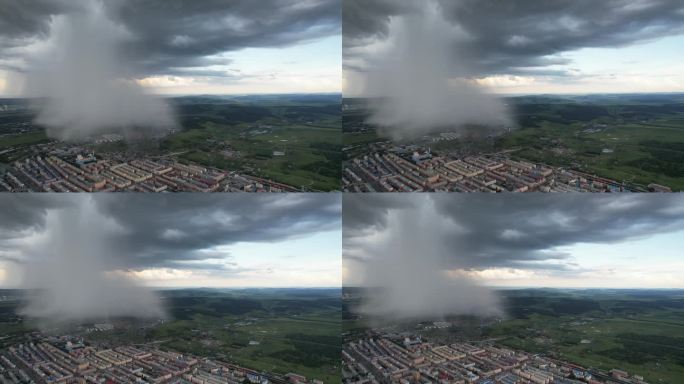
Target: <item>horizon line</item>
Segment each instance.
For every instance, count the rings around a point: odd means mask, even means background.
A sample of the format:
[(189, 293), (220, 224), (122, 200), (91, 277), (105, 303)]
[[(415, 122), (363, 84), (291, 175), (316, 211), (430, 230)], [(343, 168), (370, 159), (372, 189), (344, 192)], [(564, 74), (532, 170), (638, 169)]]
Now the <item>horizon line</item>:
[[(201, 97), (224, 96), (234, 96), (238, 97), (251, 96), (277, 96), (300, 95), (343, 95), (342, 91), (331, 91), (329, 92), (268, 92), (246, 93), (209, 93), (187, 94), (182, 93), (174, 94), (167, 94), (151, 93), (152, 96), (164, 98), (189, 97)], [(15, 95), (0, 95), (0, 100), (5, 99), (44, 99), (48, 97), (35, 97)]]
[[(185, 290), (196, 289), (231, 289), (235, 290), (256, 289), (342, 289), (342, 287), (330, 286), (313, 286), (309, 287), (305, 286), (248, 286), (236, 287), (232, 286), (220, 287), (192, 286), (168, 287), (158, 287), (148, 286), (147, 288), (153, 290), (174, 290), (181, 289)], [(5, 287), (0, 286), (0, 290), (38, 290), (42, 288), (39, 288)]]
[[(662, 95), (684, 95), (684, 90), (680, 91), (644, 91), (622, 92), (573, 92), (565, 93), (567, 92), (559, 93), (546, 92), (538, 93), (511, 93), (489, 92), (487, 93), (495, 96), (510, 97), (541, 96), (565, 96), (606, 95), (649, 95), (653, 94)], [(352, 98), (385, 98), (388, 96), (377, 96), (355, 95), (346, 95), (342, 91), (343, 98), (351, 99)]]
[[(542, 286), (501, 286), (485, 285), (486, 288), (497, 290), (531, 290), (535, 289), (570, 290), (684, 290), (684, 287), (564, 287)], [(373, 286), (366, 286), (356, 285), (354, 286), (343, 286), (343, 289), (348, 288), (368, 288), (377, 289), (383, 287)]]

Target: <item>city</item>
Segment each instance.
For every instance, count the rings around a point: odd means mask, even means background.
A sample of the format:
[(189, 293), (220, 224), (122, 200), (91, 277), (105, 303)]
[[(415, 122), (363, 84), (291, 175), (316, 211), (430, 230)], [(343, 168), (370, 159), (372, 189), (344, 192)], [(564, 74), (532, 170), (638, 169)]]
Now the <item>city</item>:
[(5, 350), (0, 351), (0, 382), (4, 384), (65, 383), (105, 383), (109, 384), (130, 383), (144, 384), (148, 383), (159, 384), (163, 383), (176, 384), (238, 384), (242, 383), (263, 384), (273, 383), (278, 384), (290, 383), (295, 384), (324, 384), (319, 380), (308, 380), (304, 376), (294, 373), (283, 375), (257, 371), (224, 362), (158, 349), (153, 343), (141, 345), (121, 345), (111, 348), (101, 345), (91, 344), (73, 336), (47, 336), (35, 333), (28, 342), (11, 346)]
[(515, 384), (519, 383), (554, 384), (606, 383), (635, 384), (645, 384), (643, 377), (618, 369), (613, 369), (607, 372), (586, 368), (567, 362), (540, 355), (498, 346), (493, 341), (459, 342), (447, 345), (422, 339), (418, 336), (404, 333), (376, 333), (368, 337), (346, 343), (343, 352), (343, 362), (342, 375), (345, 384), (408, 383), (432, 383), (436, 382), (454, 384), (476, 383), (481, 384)]
[(27, 157), (8, 164), (4, 172), (0, 168), (0, 192), (111, 192), (116, 191), (139, 192), (294, 192), (299, 188), (234, 171), (226, 171), (215, 168), (180, 162), (170, 155), (157, 157), (119, 153), (98, 155), (80, 145), (54, 144), (38, 144), (31, 148), (31, 154)]
[(387, 143), (380, 143), (373, 146), (369, 153), (351, 159), (344, 167), (342, 183), (343, 190), (349, 192), (422, 192), (427, 191), (472, 192), (575, 192), (672, 192), (669, 187), (653, 183), (646, 186), (613, 180), (575, 170), (521, 160), (513, 160), (510, 156), (511, 151), (462, 157), (447, 155), (437, 155), (424, 147), (415, 145), (397, 146)]

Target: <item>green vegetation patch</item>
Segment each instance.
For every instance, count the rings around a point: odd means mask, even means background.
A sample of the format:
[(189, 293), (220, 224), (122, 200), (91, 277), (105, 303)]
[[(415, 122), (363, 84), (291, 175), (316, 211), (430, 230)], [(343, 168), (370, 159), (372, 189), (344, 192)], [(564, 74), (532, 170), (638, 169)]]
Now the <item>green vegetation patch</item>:
[(505, 296), (510, 319), (486, 328), (486, 336), (496, 339), (498, 343), (526, 351), (548, 355), (587, 367), (608, 370), (616, 368), (644, 376), (647, 382), (677, 383), (684, 379), (684, 301), (681, 292), (651, 292), (591, 291), (564, 291), (525, 290), (507, 292)]
[(311, 378), (317, 378), (329, 383), (341, 383), (339, 359), (341, 348), (341, 302), (339, 291), (333, 292), (310, 290), (289, 291), (285, 290), (245, 292), (233, 291), (224, 292), (208, 290), (193, 293), (173, 292), (167, 300), (173, 319), (151, 330), (146, 337), (151, 341), (163, 342), (164, 346), (178, 351), (227, 360), (250, 368), (283, 374), (297, 372)]
[(211, 123), (204, 123), (203, 128), (184, 131), (167, 138), (163, 144), (164, 149), (169, 152), (183, 152), (181, 159), (227, 170), (242, 171), (279, 182), (308, 189), (328, 191), (339, 189), (341, 174), (341, 148), (339, 128), (331, 128), (301, 125), (259, 125), (239, 124), (234, 126)]
[(37, 132), (32, 132), (13, 135), (9, 135), (5, 136), (0, 139), (0, 150), (5, 149), (16, 147), (20, 147), (27, 146), (44, 143), (48, 142), (49, 140), (44, 131), (39, 131)]

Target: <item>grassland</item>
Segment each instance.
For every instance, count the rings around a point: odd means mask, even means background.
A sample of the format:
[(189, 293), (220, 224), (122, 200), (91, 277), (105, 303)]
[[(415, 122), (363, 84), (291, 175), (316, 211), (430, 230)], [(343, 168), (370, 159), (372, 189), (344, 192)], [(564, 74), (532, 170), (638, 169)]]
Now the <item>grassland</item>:
[(0, 150), (16, 147), (20, 147), (27, 146), (44, 143), (49, 140), (46, 135), (44, 131), (39, 131), (35, 132), (31, 132), (20, 134), (12, 134), (6, 135), (0, 138)]
[[(455, 140), (430, 143), (420, 139), (415, 140), (431, 147), (436, 153), (486, 153), (505, 150), (516, 150), (511, 154), (515, 158), (576, 169), (615, 180), (645, 185), (652, 183), (666, 185), (677, 191), (684, 191), (684, 94), (635, 94), (631, 95), (544, 96), (513, 97), (506, 99), (516, 123), (516, 128), (492, 142), (485, 140), (480, 145), (470, 140)], [(348, 107), (343, 114), (343, 142), (346, 147), (352, 147), (346, 152), (347, 158), (367, 153), (367, 146), (380, 139), (374, 132), (373, 128), (365, 123), (368, 116), (364, 101), (357, 99), (345, 99), (344, 104)]]
[[(287, 184), (319, 190), (334, 190), (339, 188), (339, 170), (332, 168), (333, 164), (339, 165), (341, 157), (339, 127), (298, 125), (269, 125), (268, 131), (256, 128), (251, 124), (228, 125), (206, 122), (202, 127), (178, 133), (168, 138), (163, 145), (165, 150), (170, 152), (185, 151), (180, 157), (190, 161), (225, 169), (247, 170), (252, 174)], [(235, 156), (228, 156), (220, 151), (227, 144), (233, 153), (240, 152)], [(280, 151), (283, 155), (273, 155)]]
[(242, 325), (244, 318), (231, 317), (211, 318), (197, 314), (192, 319), (174, 321), (161, 326), (155, 330), (154, 339), (167, 340), (164, 345), (175, 350), (190, 352), (202, 356), (213, 356), (226, 359), (251, 368), (279, 373), (298, 372), (308, 377), (317, 378), (329, 383), (339, 383), (341, 380), (337, 371), (338, 365), (334, 363), (338, 360), (341, 341), (339, 334), (341, 319), (337, 316), (322, 313), (298, 317), (256, 317)]
[[(340, 369), (341, 337), (341, 302), (339, 289), (257, 289), (249, 290), (185, 289), (160, 292), (170, 317), (161, 324), (150, 322), (142, 323), (128, 319), (111, 320), (117, 325), (113, 330), (82, 334), (87, 341), (116, 345), (154, 342), (165, 348), (204, 357), (211, 357), (235, 363), (253, 369), (283, 374), (294, 372), (332, 384), (341, 383)], [(8, 346), (22, 341), (25, 334), (34, 330), (34, 324), (17, 319), (16, 312), (18, 301), (0, 302), (0, 346)], [(62, 332), (79, 334), (83, 329), (69, 329)]]
[(419, 323), (370, 322), (356, 314), (355, 309), (363, 299), (364, 292), (355, 288), (345, 288), (345, 293), (352, 295), (343, 304), (343, 328), (346, 337), (352, 340), (365, 334), (366, 330), (379, 326), (393, 326), (395, 330), (405, 330), (423, 335), (429, 339), (444, 343), (468, 340), (488, 340), (496, 344), (543, 355), (574, 363), (592, 369), (610, 370), (616, 368), (626, 370), (633, 374), (641, 375), (650, 383), (665, 383), (672, 384), (684, 382), (684, 290), (572, 290), (538, 289), (508, 290), (499, 291), (507, 318), (501, 320), (480, 322), (480, 320), (461, 316), (447, 319), (456, 325), (450, 328), (427, 330)]
[(684, 301), (682, 293), (664, 293), (646, 297), (618, 292), (566, 293), (559, 295), (549, 295), (542, 292), (527, 294), (516, 292), (509, 299), (511, 318), (495, 325), (485, 331), (485, 336), (496, 338), (497, 342), (514, 348), (546, 354), (587, 367), (607, 370), (617, 368), (644, 376), (647, 381), (653, 383), (679, 383), (684, 377)]
[(250, 96), (230, 98), (210, 98), (194, 97), (175, 99), (176, 107), (183, 130), (168, 137), (161, 144), (162, 152), (181, 152), (180, 159), (224, 169), (240, 171), (309, 190), (331, 191), (339, 189), (341, 176), (341, 108), (339, 95), (275, 95), (271, 96)]
[(587, 124), (577, 122), (568, 124), (544, 121), (533, 127), (524, 127), (502, 138), (498, 145), (500, 149), (521, 148), (514, 157), (540, 162), (552, 165), (571, 167), (620, 181), (626, 181), (645, 185), (653, 182), (671, 187), (676, 190), (684, 190), (684, 119), (663, 118), (646, 123), (612, 123), (597, 132), (587, 131)]
[[(174, 154), (182, 161), (192, 162), (229, 171), (235, 171), (269, 179), (310, 191), (332, 191), (340, 189), (342, 152), (340, 95), (270, 95), (226, 97), (220, 96), (182, 97), (167, 100), (176, 112), (179, 129), (159, 141), (151, 140), (149, 144), (143, 141), (128, 145), (124, 142), (90, 145), (96, 153), (105, 157), (109, 154), (120, 152), (153, 156)], [(0, 151), (11, 148), (17, 150), (0, 158), (0, 162), (7, 163), (21, 159), (29, 154), (32, 146), (49, 141), (41, 127), (33, 126), (34, 115), (30, 113), (20, 113), (0, 112)], [(26, 127), (31, 127), (31, 132), (22, 132)], [(70, 145), (57, 143), (56, 147)]]
[(339, 360), (341, 348), (341, 304), (339, 290), (276, 290), (223, 291), (219, 290), (186, 290), (165, 292), (167, 305), (172, 320), (141, 333), (131, 332), (125, 335), (109, 335), (119, 340), (128, 339), (132, 342), (155, 341), (168, 348), (201, 356), (210, 356), (234, 362), (250, 368), (284, 374), (290, 372), (297, 372), (308, 377), (320, 379), (327, 383), (340, 383)]
[(162, 341), (167, 347), (203, 356), (213, 356), (226, 359), (251, 368), (279, 373), (298, 372), (308, 377), (317, 378), (329, 383), (340, 383), (339, 360), (341, 345), (341, 306), (339, 290), (303, 290), (287, 292), (277, 290), (272, 292), (218, 293), (212, 291), (171, 297), (169, 306), (174, 319), (156, 328), (148, 335), (149, 339)]
[[(24, 334), (28, 329), (26, 325), (17, 319), (16, 313), (19, 307), (17, 301), (2, 301), (0, 304), (0, 349), (13, 344), (14, 344), (19, 340), (21, 340)], [(1, 295), (3, 290), (0, 290)]]

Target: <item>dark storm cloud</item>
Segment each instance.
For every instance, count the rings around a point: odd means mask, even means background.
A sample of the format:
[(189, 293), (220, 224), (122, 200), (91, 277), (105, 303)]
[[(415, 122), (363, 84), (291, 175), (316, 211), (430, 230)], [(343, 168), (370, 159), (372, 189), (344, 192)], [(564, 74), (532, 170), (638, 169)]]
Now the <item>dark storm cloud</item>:
[(412, 200), (398, 197), (393, 195), (370, 194), (361, 199), (351, 199), (349, 204), (345, 204), (343, 212), (343, 223), (345, 236), (355, 236), (362, 233), (366, 233), (369, 230), (381, 229), (387, 225), (387, 215), (391, 209), (406, 208), (408, 209), (414, 206)]
[[(227, 60), (210, 57), (221, 53), (237, 51), (249, 47), (283, 47), (340, 33), (340, 0), (208, 0), (196, 1), (174, 0), (108, 0), (103, 2), (111, 19), (132, 34), (126, 49), (128, 54), (135, 59), (139, 74), (178, 74), (181, 69), (188, 70), (214, 64), (229, 64)], [(77, 11), (84, 3), (71, 0), (39, 0), (33, 1), (5, 0), (0, 8), (0, 47), (19, 47), (25, 45), (28, 39), (45, 38), (52, 17)], [(218, 74), (199, 70), (198, 75), (214, 75)], [(0, 54), (0, 60), (11, 54)]]
[[(407, 212), (408, 218), (426, 210), (433, 212), (434, 221), (420, 230), (443, 233), (436, 247), (445, 259), (445, 267), (477, 270), (494, 267), (563, 270), (573, 265), (569, 255), (557, 249), (579, 243), (612, 243), (671, 231), (684, 229), (684, 198), (680, 196), (612, 195), (548, 195), (500, 196), (435, 194), (428, 196), (378, 196), (368, 200), (366, 196), (344, 196), (344, 252), (357, 260), (371, 255), (373, 246), (369, 233), (380, 234), (400, 224), (388, 219), (391, 209)], [(445, 232), (444, 228), (455, 228)], [(412, 242), (409, 235), (406, 242)]]
[(47, 199), (32, 195), (21, 196), (23, 195), (6, 194), (0, 197), (0, 239), (14, 236), (13, 232), (35, 228), (40, 228), (45, 224), (44, 216), (47, 209), (63, 206), (74, 205), (72, 200), (57, 201), (53, 199)]
[[(583, 0), (551, 0), (547, 1), (525, 0), (512, 1), (502, 0), (434, 0), (441, 8), (441, 12), (445, 19), (464, 33), (462, 41), (454, 42), (454, 55), (471, 58), (477, 75), (496, 74), (535, 74), (538, 67), (569, 63), (565, 58), (555, 55), (586, 47), (620, 47), (661, 37), (684, 33), (684, 3), (678, 0), (607, 0), (603, 1)], [(345, 51), (347, 62), (364, 55), (354, 48), (368, 44), (369, 39), (382, 39), (387, 36), (390, 17), (405, 12), (423, 12), (410, 0), (345, 0), (343, 14)]]
[(50, 17), (56, 15), (75, 10), (74, 2), (71, 0), (35, 0), (31, 1), (17, 0), (3, 0), (0, 10), (0, 41), (5, 40), (28, 38), (36, 36), (44, 36), (48, 33)]
[(202, 199), (189, 194), (174, 199), (152, 199), (142, 196), (125, 199), (102, 199), (98, 205), (104, 214), (113, 218), (130, 231), (124, 237), (130, 252), (142, 252), (146, 257), (133, 260), (142, 263), (167, 263), (175, 259), (186, 260), (201, 260), (210, 256), (200, 250), (216, 245), (232, 244), (238, 242), (271, 242), (336, 228), (339, 224), (340, 206), (339, 198), (334, 195), (271, 196), (244, 198), (215, 197)]
[(398, 0), (343, 0), (342, 9), (343, 31), (345, 44), (353, 45), (359, 43), (358, 40), (370, 37), (386, 37), (389, 31), (389, 23), (392, 16), (400, 15), (417, 11), (419, 9), (418, 2), (396, 1)]
[(67, 196), (14, 196), (10, 195), (0, 196), (0, 228), (2, 235), (0, 242), (6, 252), (18, 251), (17, 240), (24, 238), (27, 230), (33, 229), (40, 234), (45, 228), (50, 210), (62, 208), (69, 210), (77, 209), (84, 199), (92, 199), (97, 211), (123, 229), (106, 234), (117, 255), (115, 268), (136, 269), (165, 267), (195, 269), (220, 269), (211, 260), (226, 258), (227, 254), (217, 252), (211, 247), (235, 244), (239, 242), (274, 242), (339, 228), (341, 205), (339, 195), (313, 194), (270, 196), (230, 196), (181, 194), (170, 196), (119, 195)]

